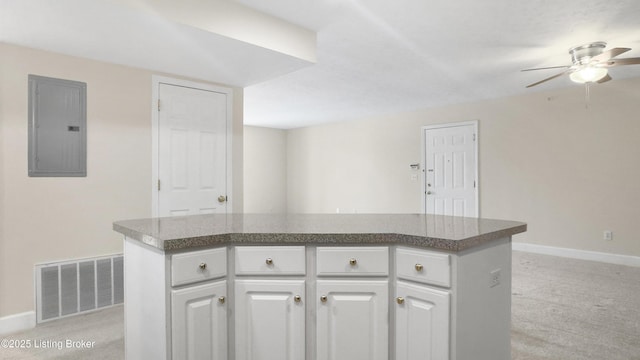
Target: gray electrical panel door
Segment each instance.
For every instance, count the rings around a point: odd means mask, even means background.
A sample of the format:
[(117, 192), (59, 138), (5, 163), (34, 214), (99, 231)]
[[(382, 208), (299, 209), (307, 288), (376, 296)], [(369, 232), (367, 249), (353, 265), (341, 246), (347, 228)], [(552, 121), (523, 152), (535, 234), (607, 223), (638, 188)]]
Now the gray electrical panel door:
[(29, 75), (29, 148), (28, 173), (30, 177), (86, 177), (86, 146), (86, 83), (45, 77), (33, 75)]

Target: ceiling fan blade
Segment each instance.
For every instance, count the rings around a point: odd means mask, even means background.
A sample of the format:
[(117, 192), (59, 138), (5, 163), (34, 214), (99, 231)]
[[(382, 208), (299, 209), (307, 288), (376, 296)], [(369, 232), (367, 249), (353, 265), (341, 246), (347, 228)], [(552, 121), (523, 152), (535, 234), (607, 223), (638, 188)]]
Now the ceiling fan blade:
[(540, 84), (556, 78), (571, 72), (571, 68), (567, 70), (553, 76), (547, 78), (532, 84), (531, 84), (525, 87), (528, 88), (529, 88)]
[(595, 61), (606, 61), (631, 50), (630, 48), (614, 48), (595, 56), (590, 60)]
[(520, 70), (523, 72), (528, 71), (542, 70), (551, 69), (565, 68), (569, 68), (572, 66), (570, 65), (566, 65), (562, 66), (554, 66), (550, 67), (534, 68)]
[(612, 80), (611, 76), (608, 73), (606, 76), (596, 82), (600, 84), (601, 84), (606, 82)]
[(605, 67), (611, 67), (625, 65), (629, 65), (640, 64), (640, 58), (626, 58), (624, 59), (614, 59), (610, 60), (605, 63), (601, 64)]

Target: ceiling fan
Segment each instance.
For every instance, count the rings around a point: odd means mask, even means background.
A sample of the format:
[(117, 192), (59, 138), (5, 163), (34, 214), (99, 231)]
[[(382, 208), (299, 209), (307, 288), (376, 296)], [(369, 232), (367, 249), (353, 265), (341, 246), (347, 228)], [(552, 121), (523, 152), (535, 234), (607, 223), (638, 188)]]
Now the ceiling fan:
[(640, 58), (614, 59), (618, 56), (632, 49), (629, 48), (613, 48), (607, 51), (603, 51), (606, 46), (606, 42), (594, 42), (570, 48), (569, 52), (572, 61), (572, 65), (557, 66), (527, 69), (521, 71), (528, 71), (563, 68), (567, 70), (529, 85), (525, 87), (529, 88), (564, 75), (568, 75), (573, 82), (590, 84), (594, 82), (603, 83), (612, 79), (608, 74), (608, 68), (616, 66), (640, 64)]

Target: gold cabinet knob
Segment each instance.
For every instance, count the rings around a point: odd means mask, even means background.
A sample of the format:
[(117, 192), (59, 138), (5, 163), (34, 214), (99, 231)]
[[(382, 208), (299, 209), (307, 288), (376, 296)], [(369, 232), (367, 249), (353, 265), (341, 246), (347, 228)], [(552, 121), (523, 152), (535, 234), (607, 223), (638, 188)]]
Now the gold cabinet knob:
[(224, 203), (226, 200), (226, 196), (222, 195), (221, 194), (218, 198), (219, 203)]
[(397, 297), (396, 300), (399, 305), (402, 305), (404, 303), (405, 299), (402, 297)]
[(203, 262), (204, 263), (200, 263), (199, 265), (199, 269), (202, 270), (206, 270), (207, 266), (207, 264)]
[(225, 298), (224, 296), (220, 296), (218, 299), (218, 300), (220, 304), (224, 304), (226, 299)]
[(418, 263), (414, 265), (416, 266), (415, 267), (416, 271), (421, 272), (422, 272), (423, 269), (423, 265)]
[(349, 258), (349, 263), (352, 267), (353, 266), (357, 265), (357, 260), (355, 258), (351, 258), (350, 260)]
[(328, 299), (326, 295), (322, 295), (320, 298), (321, 302), (325, 303), (325, 301), (326, 303)]
[(267, 258), (265, 261), (267, 265), (272, 265), (273, 263), (273, 259), (271, 258)]
[(300, 295), (296, 295), (295, 297), (294, 295), (294, 301), (297, 303), (301, 302), (301, 297)]

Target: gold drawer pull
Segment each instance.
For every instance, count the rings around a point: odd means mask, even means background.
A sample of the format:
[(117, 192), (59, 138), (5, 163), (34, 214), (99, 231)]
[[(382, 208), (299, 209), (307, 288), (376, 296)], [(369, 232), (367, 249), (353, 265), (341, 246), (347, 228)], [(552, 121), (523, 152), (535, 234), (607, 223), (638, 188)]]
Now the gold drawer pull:
[(199, 269), (202, 270), (206, 270), (207, 266), (207, 264), (203, 262), (204, 263), (200, 263), (199, 265)]
[(226, 299), (225, 298), (224, 296), (220, 296), (218, 299), (218, 300), (220, 304), (224, 304)]
[(325, 303), (325, 301), (326, 303), (328, 299), (326, 295), (322, 295), (320, 298), (321, 302)]
[(357, 265), (357, 260), (355, 258), (351, 258), (350, 260), (349, 258), (349, 263), (352, 267), (353, 266)]
[(423, 268), (423, 265), (418, 263), (415, 266), (416, 271), (421, 272), (422, 272)]
[(273, 263), (273, 259), (271, 258), (267, 258), (265, 262), (266, 262), (267, 265), (272, 265)]
[(296, 295), (295, 297), (294, 295), (294, 301), (297, 303), (301, 302), (301, 297), (300, 295)]
[(405, 299), (402, 297), (397, 297), (397, 299), (396, 300), (399, 305), (402, 305), (404, 303)]

